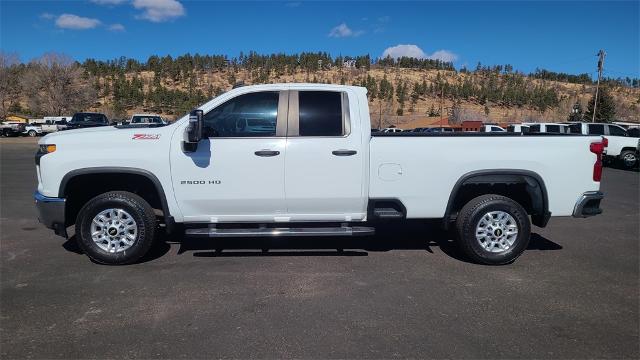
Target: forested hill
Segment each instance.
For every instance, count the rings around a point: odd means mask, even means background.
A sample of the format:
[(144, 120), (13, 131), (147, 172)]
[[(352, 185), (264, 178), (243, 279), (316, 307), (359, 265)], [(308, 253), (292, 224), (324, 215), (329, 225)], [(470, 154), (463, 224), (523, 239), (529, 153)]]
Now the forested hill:
[[(40, 115), (90, 109), (103, 111), (113, 118), (122, 118), (134, 112), (155, 112), (173, 118), (242, 82), (249, 84), (280, 82), (310, 82), (361, 85), (368, 89), (372, 119), (379, 126), (400, 125), (443, 118), (454, 124), (464, 120), (487, 120), (501, 122), (530, 121), (566, 121), (575, 105), (579, 112), (578, 116), (590, 110), (589, 101), (596, 89), (590, 74), (564, 74), (540, 69), (528, 74), (517, 71), (511, 64), (486, 66), (479, 63), (472, 69), (455, 69), (453, 64), (431, 59), (400, 58), (372, 59), (368, 56), (333, 57), (326, 53), (314, 53), (261, 55), (251, 52), (232, 59), (222, 55), (183, 55), (175, 58), (152, 56), (143, 62), (125, 57), (110, 61), (89, 59), (81, 63), (73, 62), (61, 55), (49, 54), (39, 61), (26, 64), (3, 64), (3, 71), (10, 71), (20, 91), (7, 99), (2, 99), (3, 111)], [(637, 78), (604, 79), (600, 86), (605, 100), (610, 102), (614, 113), (596, 114), (606, 121), (619, 120), (640, 122), (640, 84)], [(57, 94), (53, 96), (49, 77), (62, 76), (51, 73), (66, 68), (67, 81), (74, 86), (56, 90)]]

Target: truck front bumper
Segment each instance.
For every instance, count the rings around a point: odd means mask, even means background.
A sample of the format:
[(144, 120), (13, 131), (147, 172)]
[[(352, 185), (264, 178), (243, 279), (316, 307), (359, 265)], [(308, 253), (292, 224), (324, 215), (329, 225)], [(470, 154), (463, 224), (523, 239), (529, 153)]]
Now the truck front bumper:
[(38, 213), (38, 218), (40, 222), (48, 228), (53, 229), (56, 235), (62, 236), (66, 238), (68, 237), (65, 224), (65, 198), (47, 197), (36, 191), (34, 195), (35, 202)]
[(603, 192), (597, 191), (590, 191), (582, 194), (576, 203), (574, 209), (573, 213), (573, 217), (577, 217), (582, 218), (597, 215), (602, 213), (602, 209), (600, 209), (600, 203), (604, 196)]

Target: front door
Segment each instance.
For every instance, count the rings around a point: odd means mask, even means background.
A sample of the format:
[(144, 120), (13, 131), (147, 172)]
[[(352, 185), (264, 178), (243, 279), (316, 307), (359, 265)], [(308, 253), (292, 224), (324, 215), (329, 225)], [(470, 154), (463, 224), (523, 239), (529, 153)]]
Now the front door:
[(171, 163), (172, 180), (176, 199), (183, 214), (185, 222), (214, 222), (272, 221), (286, 211), (284, 187), (284, 177), (286, 136), (287, 91), (269, 91), (248, 93), (237, 96), (219, 105), (204, 115), (204, 139), (200, 142), (196, 152), (183, 152), (179, 146), (172, 146)]
[(349, 106), (349, 92), (333, 91), (300, 91), (290, 91), (288, 126), (285, 185), (287, 211), (291, 221), (355, 221), (364, 219), (366, 212), (365, 190), (363, 184), (366, 158), (362, 143), (360, 123), (350, 121), (357, 118), (354, 112), (355, 106)]

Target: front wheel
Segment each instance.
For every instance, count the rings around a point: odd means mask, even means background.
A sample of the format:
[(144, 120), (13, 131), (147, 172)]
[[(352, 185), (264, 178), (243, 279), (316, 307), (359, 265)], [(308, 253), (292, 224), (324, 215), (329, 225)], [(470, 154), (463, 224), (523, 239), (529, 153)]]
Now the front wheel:
[(37, 136), (37, 132), (34, 130), (29, 130), (27, 134), (28, 134), (29, 137), (35, 137)]
[(92, 260), (104, 264), (127, 264), (135, 262), (147, 253), (154, 241), (156, 224), (154, 211), (148, 203), (136, 194), (122, 191), (114, 191), (99, 195), (86, 203), (80, 211), (76, 223), (76, 235), (79, 246)]
[(638, 163), (638, 158), (636, 152), (632, 150), (626, 150), (622, 151), (619, 157), (622, 166), (627, 169), (633, 169)]
[(530, 223), (529, 218), (525, 210), (520, 204), (509, 198), (501, 195), (490, 194), (477, 197), (468, 202), (462, 209), (457, 217), (456, 224), (458, 236), (457, 243), (462, 251), (475, 262), (491, 265), (499, 265), (511, 263), (522, 254), (528, 245), (530, 237)]

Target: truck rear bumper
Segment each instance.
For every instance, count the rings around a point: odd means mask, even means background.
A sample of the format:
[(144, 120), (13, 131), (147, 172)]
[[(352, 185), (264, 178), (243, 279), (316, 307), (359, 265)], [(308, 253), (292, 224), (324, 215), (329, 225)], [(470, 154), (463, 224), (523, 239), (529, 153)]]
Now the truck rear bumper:
[(34, 195), (35, 202), (38, 213), (38, 218), (40, 222), (48, 228), (53, 229), (56, 235), (62, 236), (68, 238), (65, 223), (65, 203), (66, 199), (63, 198), (47, 197), (36, 191)]
[(576, 203), (574, 209), (573, 213), (573, 217), (577, 217), (582, 218), (597, 215), (602, 213), (602, 209), (600, 209), (600, 203), (604, 196), (603, 192), (597, 191), (590, 191), (582, 194)]

